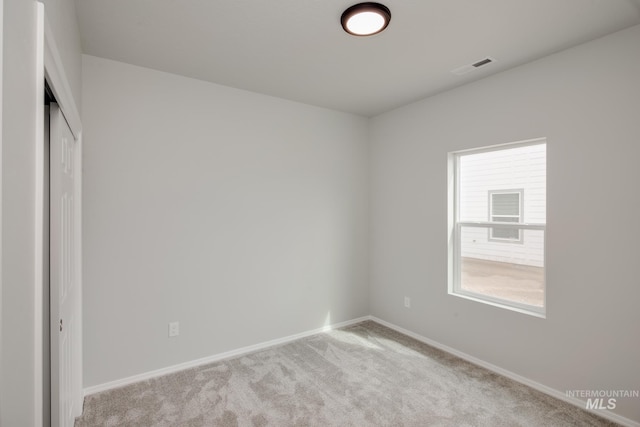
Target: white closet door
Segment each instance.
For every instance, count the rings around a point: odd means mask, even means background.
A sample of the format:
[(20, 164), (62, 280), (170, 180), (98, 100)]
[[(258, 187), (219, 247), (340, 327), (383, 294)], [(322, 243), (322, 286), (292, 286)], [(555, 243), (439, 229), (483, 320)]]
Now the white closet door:
[(77, 368), (80, 364), (79, 331), (79, 293), (76, 276), (76, 266), (78, 254), (76, 246), (75, 225), (76, 204), (75, 196), (76, 180), (79, 173), (76, 167), (76, 141), (62, 113), (56, 104), (51, 104), (50, 109), (50, 279), (51, 335), (51, 427), (73, 427), (75, 415), (79, 408), (75, 408), (78, 394)]

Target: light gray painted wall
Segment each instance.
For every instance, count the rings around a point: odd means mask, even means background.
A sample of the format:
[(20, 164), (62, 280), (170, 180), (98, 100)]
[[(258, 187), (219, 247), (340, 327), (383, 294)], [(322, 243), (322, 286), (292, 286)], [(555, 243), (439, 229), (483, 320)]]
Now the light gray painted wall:
[[(572, 389), (637, 389), (640, 382), (640, 341), (638, 337), (640, 290), (637, 265), (639, 257), (640, 171), (637, 164), (640, 154), (640, 25), (376, 117), (372, 121), (372, 195), (371, 314), (560, 391)], [(547, 319), (541, 319), (447, 295), (447, 152), (533, 138), (548, 137), (547, 284)], [(637, 399), (619, 399), (616, 413), (640, 422), (640, 406)], [(403, 296), (412, 297), (411, 309), (403, 308)]]
[[(2, 206), (1, 202), (2, 198), (2, 129), (2, 123), (3, 117), (2, 110), (3, 102), (0, 101), (0, 381), (4, 380), (3, 372), (2, 353), (3, 355), (2, 336), (3, 332), (2, 324), (3, 320), (2, 313), (2, 284), (3, 283), (2, 262)], [(4, 21), (3, 17), (4, 9), (4, 0), (0, 0), (0, 100), (4, 99), (2, 94), (3, 82), (3, 47)], [(0, 424), (2, 419), (2, 396), (4, 392), (0, 386)]]
[[(362, 316), (368, 314), (367, 287), (368, 173), (366, 119), (85, 55), (83, 62), (84, 188), (84, 327), (85, 387), (115, 380)], [(169, 321), (180, 321), (180, 337), (168, 339)]]
[(2, 143), (2, 216), (2, 343), (0, 391), (0, 426), (34, 426), (35, 398), (34, 355), (34, 318), (35, 314), (34, 287), (35, 238), (34, 234), (35, 144), (36, 95), (35, 91), (36, 29), (36, 1), (4, 0), (3, 52)]

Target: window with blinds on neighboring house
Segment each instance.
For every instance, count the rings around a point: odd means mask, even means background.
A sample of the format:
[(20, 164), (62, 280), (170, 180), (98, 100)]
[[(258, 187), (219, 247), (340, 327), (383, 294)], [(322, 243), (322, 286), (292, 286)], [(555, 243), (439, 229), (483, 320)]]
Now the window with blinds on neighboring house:
[[(517, 190), (497, 190), (489, 191), (489, 222), (503, 222), (518, 223), (523, 222), (522, 213), (523, 189)], [(516, 243), (522, 242), (522, 234), (519, 229), (492, 228), (489, 229), (489, 240), (495, 240)]]

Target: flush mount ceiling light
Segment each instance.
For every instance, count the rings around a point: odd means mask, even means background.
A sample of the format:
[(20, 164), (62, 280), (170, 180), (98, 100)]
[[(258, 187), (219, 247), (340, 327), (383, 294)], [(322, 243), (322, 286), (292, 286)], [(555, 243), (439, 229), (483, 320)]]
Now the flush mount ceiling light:
[(390, 10), (385, 6), (381, 4), (372, 2), (367, 2), (354, 5), (345, 10), (341, 17), (341, 23), (344, 30), (351, 35), (360, 36), (367, 36), (376, 34), (384, 30), (390, 22), (391, 16)]

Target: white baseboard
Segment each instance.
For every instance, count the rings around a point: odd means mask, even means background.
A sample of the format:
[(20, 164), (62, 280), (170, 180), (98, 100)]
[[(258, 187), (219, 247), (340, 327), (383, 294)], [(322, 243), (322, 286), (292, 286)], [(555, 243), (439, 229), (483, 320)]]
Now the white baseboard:
[(316, 334), (352, 325), (367, 320), (371, 320), (371, 315), (358, 318), (322, 327), (296, 334), (241, 348), (195, 360), (174, 365), (164, 368), (135, 375), (121, 379), (85, 388), (83, 392), (85, 396), (101, 392), (139, 382), (191, 368), (235, 357), (259, 350), (289, 342)]
[(445, 345), (403, 328), (396, 325), (373, 316), (369, 316), (370, 320), (436, 348), (461, 358), (469, 362), (489, 370), (520, 383), (546, 394), (604, 418), (627, 427), (640, 427), (640, 423), (614, 413), (606, 409), (597, 411), (586, 409), (586, 401), (573, 397), (569, 397), (565, 393), (519, 375)]

